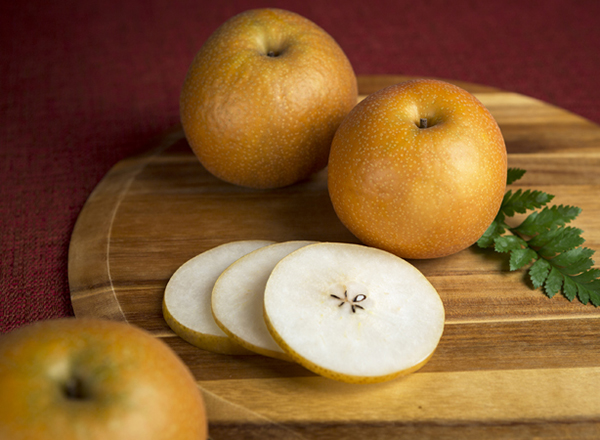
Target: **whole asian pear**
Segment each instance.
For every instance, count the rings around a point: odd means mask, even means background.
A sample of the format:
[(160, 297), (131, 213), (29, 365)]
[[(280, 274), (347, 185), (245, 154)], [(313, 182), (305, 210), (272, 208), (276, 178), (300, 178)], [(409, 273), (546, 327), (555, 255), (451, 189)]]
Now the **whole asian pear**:
[(203, 397), (189, 369), (167, 345), (150, 334), (129, 324), (105, 320), (85, 318), (65, 318), (42, 321), (22, 327), (0, 336), (0, 438), (4, 440), (104, 440), (138, 439), (153, 440), (201, 440), (207, 438), (207, 421)]
[(183, 129), (189, 144), (203, 166), (211, 173), (221, 179), (237, 185), (256, 188), (277, 188), (295, 183), (324, 168), (327, 163), (331, 142), (338, 126), (357, 101), (357, 83), (353, 69), (343, 50), (328, 33), (311, 21), (297, 14), (279, 9), (253, 9), (234, 16), (219, 27), (203, 45), (193, 60), (184, 82), (180, 97), (180, 116)]
[(385, 88), (367, 97), (354, 108), (340, 126), (332, 143), (328, 171), (328, 189), (336, 213), (344, 225), (359, 239), (366, 244), (386, 250), (403, 258), (414, 259), (436, 258), (453, 254), (472, 245), (481, 237), (498, 213), (505, 192), (507, 172), (507, 154), (503, 136), (493, 116), (476, 97), (461, 88), (443, 81), (428, 79), (416, 79)]

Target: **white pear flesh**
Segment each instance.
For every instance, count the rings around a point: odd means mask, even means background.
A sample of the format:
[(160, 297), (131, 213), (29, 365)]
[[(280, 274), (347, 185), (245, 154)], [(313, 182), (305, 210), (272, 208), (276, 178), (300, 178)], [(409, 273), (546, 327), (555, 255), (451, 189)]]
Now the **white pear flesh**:
[(170, 328), (180, 337), (198, 348), (221, 354), (253, 354), (235, 342), (215, 323), (211, 309), (211, 297), (214, 284), (223, 271), (238, 259), (258, 248), (275, 243), (267, 240), (241, 240), (227, 243), (217, 246), (194, 257), (179, 267), (168, 281), (163, 298), (163, 315)]
[(311, 241), (289, 241), (262, 247), (240, 258), (225, 270), (217, 280), (213, 289), (211, 301), (213, 316), (218, 326), (235, 341), (249, 350), (263, 355), (290, 361), (292, 360), (287, 354), (273, 339), (267, 328), (263, 318), (263, 305), (264, 293), (267, 281), (273, 269), (280, 260), (292, 252), (304, 246), (316, 243)]
[(338, 243), (319, 243), (300, 248), (281, 260), (271, 273), (264, 292), (264, 318), (268, 329), (277, 343), (297, 362), (317, 374), (344, 382), (357, 383), (369, 383), (380, 382), (416, 371), (431, 358), (442, 336), (445, 319), (444, 306), (437, 292), (424, 275), (408, 262), (388, 252), (358, 244)]

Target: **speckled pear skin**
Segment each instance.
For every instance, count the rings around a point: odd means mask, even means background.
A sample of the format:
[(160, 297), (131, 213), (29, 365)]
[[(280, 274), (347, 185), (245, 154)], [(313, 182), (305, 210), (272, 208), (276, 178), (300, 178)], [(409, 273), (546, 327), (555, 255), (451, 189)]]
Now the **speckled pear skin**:
[[(385, 88), (369, 96), (354, 108), (338, 129), (332, 144), (328, 169), (328, 189), (336, 213), (344, 225), (364, 243), (387, 250), (401, 257), (412, 259), (436, 258), (453, 254), (475, 243), (493, 221), (500, 207), (506, 187), (507, 155), (503, 136), (493, 116), (472, 94), (457, 86), (438, 80), (416, 79)], [(426, 129), (422, 127), (422, 119), (428, 122)]]
[(180, 117), (187, 140), (203, 166), (214, 175), (225, 181), (243, 186), (258, 188), (271, 188), (288, 186), (326, 167), (332, 138), (340, 123), (357, 102), (357, 83), (353, 69), (345, 54), (333, 38), (317, 25), (295, 13), (278, 9), (254, 9), (234, 16), (215, 31), (205, 43), (192, 62), (184, 82), (180, 97)]

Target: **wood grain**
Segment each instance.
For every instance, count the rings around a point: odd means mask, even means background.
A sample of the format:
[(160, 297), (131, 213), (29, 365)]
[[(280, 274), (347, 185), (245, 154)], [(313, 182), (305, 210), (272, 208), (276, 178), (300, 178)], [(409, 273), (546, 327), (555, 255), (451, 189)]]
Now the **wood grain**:
[[(413, 262), (438, 289), (447, 310), (447, 326), (433, 359), (419, 372), (399, 380), (372, 386), (354, 386), (325, 380), (296, 365), (260, 356), (223, 356), (199, 350), (175, 336), (161, 316), (162, 293), (169, 278), (182, 263), (201, 252), (222, 243), (238, 239), (309, 240), (357, 242), (336, 217), (327, 194), (325, 170), (298, 184), (278, 190), (250, 190), (227, 184), (208, 174), (193, 156), (179, 127), (173, 128), (144, 155), (124, 160), (115, 166), (92, 193), (80, 215), (73, 232), (69, 255), (69, 280), (75, 316), (92, 316), (124, 321), (146, 329), (169, 344), (192, 370), (205, 396), (209, 412), (211, 438), (215, 440), (239, 438), (300, 438), (304, 439), (413, 438), (600, 438), (600, 393), (595, 378), (600, 371), (600, 310), (557, 296), (552, 299), (532, 288), (523, 271), (509, 272), (504, 256), (472, 247), (450, 257)], [(596, 198), (600, 187), (600, 127), (572, 113), (531, 98), (485, 86), (455, 82), (475, 94), (494, 114), (504, 134), (509, 154), (509, 166), (527, 169), (527, 174), (514, 187), (541, 189), (555, 195), (553, 203), (577, 205), (583, 209), (575, 224), (583, 230), (587, 247), (600, 250), (600, 208)], [(409, 78), (401, 76), (360, 76), (359, 91), (364, 95)]]

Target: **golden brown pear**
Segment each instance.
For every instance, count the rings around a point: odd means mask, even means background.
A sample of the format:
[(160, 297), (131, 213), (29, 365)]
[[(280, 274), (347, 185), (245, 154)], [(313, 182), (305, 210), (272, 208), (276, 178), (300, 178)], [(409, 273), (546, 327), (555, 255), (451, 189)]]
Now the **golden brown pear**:
[(36, 440), (114, 440), (142, 438), (146, 440), (198, 440), (207, 438), (207, 420), (203, 398), (193, 376), (186, 366), (166, 344), (140, 329), (128, 324), (105, 320), (65, 318), (43, 321), (20, 328), (0, 337), (0, 439), (15, 440), (21, 439)]
[(206, 169), (217, 177), (234, 184), (257, 188), (272, 188), (290, 185), (326, 167), (331, 142), (338, 126), (357, 101), (357, 86), (355, 74), (347, 57), (331, 36), (313, 22), (294, 13), (278, 9), (257, 9), (247, 11), (231, 18), (215, 31), (205, 43), (192, 62), (184, 82), (180, 99), (180, 115), (183, 128), (190, 146)]
[(505, 191), (507, 171), (507, 154), (502, 134), (493, 116), (473, 95), (458, 87), (442, 81), (419, 79), (391, 86), (374, 93), (357, 105), (343, 122), (336, 134), (331, 149), (328, 171), (328, 188), (335, 211), (342, 222), (354, 235), (366, 244), (384, 249), (404, 258), (417, 259), (441, 257), (455, 253), (475, 243), (491, 223), (499, 210)]

